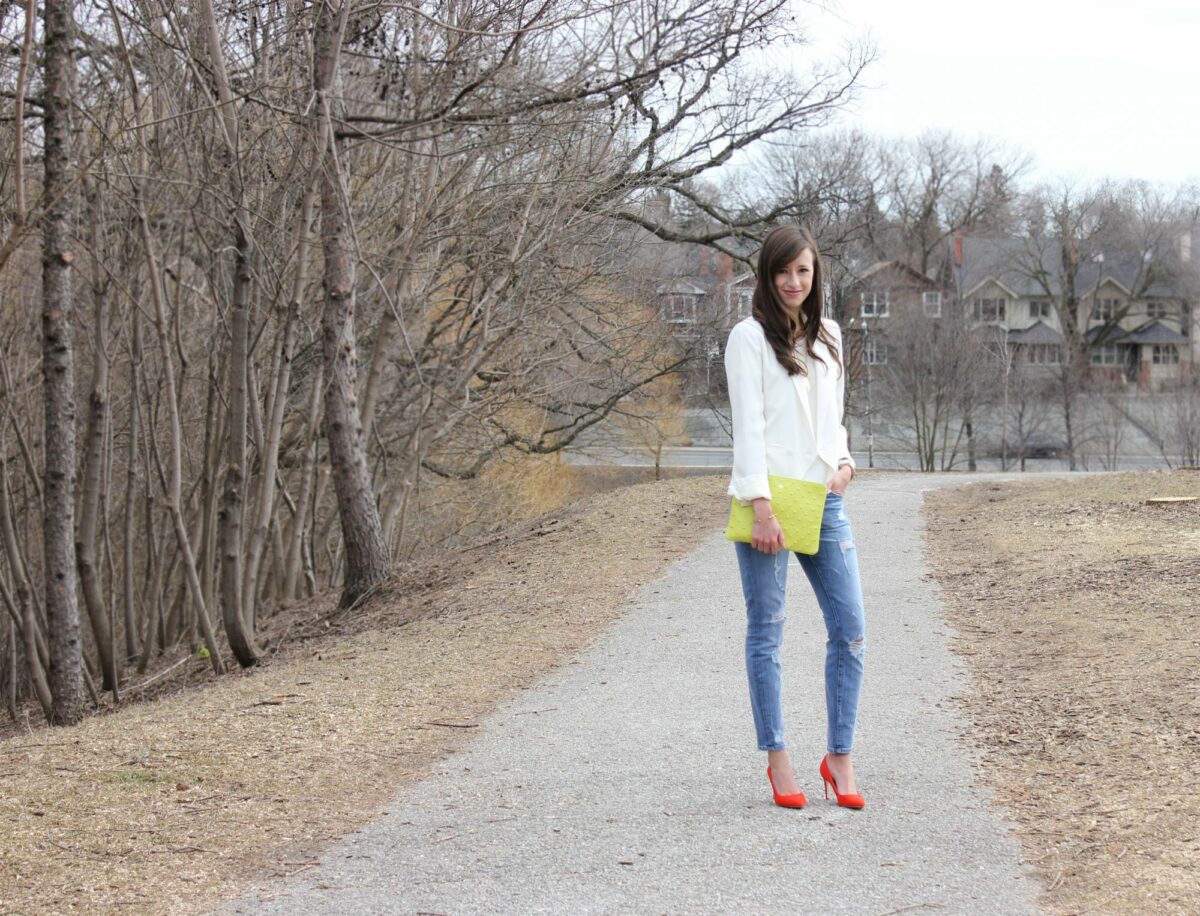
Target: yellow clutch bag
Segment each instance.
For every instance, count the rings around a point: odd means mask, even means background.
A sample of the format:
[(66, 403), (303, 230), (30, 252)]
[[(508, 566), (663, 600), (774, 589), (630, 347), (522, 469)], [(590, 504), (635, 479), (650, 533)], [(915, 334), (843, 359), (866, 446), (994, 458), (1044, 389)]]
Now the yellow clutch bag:
[[(814, 554), (818, 552), (821, 527), (827, 492), (827, 486), (815, 482), (778, 476), (768, 476), (772, 509), (782, 529), (786, 549), (803, 554)], [(732, 541), (750, 542), (754, 518), (753, 505), (741, 506), (736, 498), (731, 498), (730, 514), (725, 536)]]

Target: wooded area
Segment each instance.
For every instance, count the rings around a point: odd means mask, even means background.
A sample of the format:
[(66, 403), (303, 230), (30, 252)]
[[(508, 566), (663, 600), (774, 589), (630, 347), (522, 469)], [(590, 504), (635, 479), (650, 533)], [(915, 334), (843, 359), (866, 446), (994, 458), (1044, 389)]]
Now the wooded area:
[[(117, 701), (131, 669), (144, 671), (165, 648), (189, 644), (218, 671), (259, 661), (258, 624), (282, 605), (333, 587), (347, 605), (367, 597), (397, 561), (472, 524), (445, 487), (484, 476), (507, 456), (551, 456), (634, 393), (647, 391), (687, 358), (649, 332), (656, 318), (628, 264), (639, 237), (691, 237), (648, 214), (646, 196), (666, 194), (715, 215), (703, 176), (754, 144), (821, 121), (850, 97), (869, 50), (794, 81), (744, 63), (757, 48), (802, 46), (788, 3), (777, 0), (372, 3), (197, 2), (28, 0), (0, 12), (0, 32), (11, 51), (0, 68), (3, 90), (0, 386), (0, 592), (9, 625), (0, 631), (2, 690), (10, 713), (32, 695), (52, 723), (74, 723), (106, 691)], [(791, 204), (733, 217), (698, 242), (754, 236), (766, 220), (800, 216)]]
[[(872, 48), (852, 46), (841, 61), (812, 61), (793, 5), (783, 0), (540, 0), (286, 3), (141, 0), (27, 0), (0, 10), (0, 32), (10, 52), (0, 64), (0, 574), (0, 690), (10, 713), (35, 702), (51, 723), (77, 722), (89, 700), (119, 702), (133, 671), (145, 676), (165, 652), (187, 649), (219, 672), (263, 658), (262, 625), (282, 608), (332, 589), (351, 607), (424, 547), (483, 532), (555, 493), (561, 450), (604, 421), (652, 449), (681, 434), (679, 369), (709, 366), (729, 319), (728, 301), (707, 336), (667, 334), (661, 316), (663, 284), (675, 274), (666, 251), (728, 254), (745, 270), (765, 227), (792, 219), (812, 226), (824, 253), (832, 309), (852, 345), (849, 413), (868, 418), (880, 409), (860, 389), (866, 338), (855, 278), (872, 262), (891, 259), (928, 278), (944, 274), (952, 238), (964, 232), (1025, 239), (1029, 282), (1044, 281), (1070, 347), (1052, 380), (1073, 456), (1095, 303), (1072, 300), (1076, 270), (1104, 250), (1137, 252), (1143, 290), (1169, 279), (1194, 300), (1197, 270), (1182, 271), (1174, 240), (1198, 224), (1195, 188), (1172, 194), (1141, 185), (1021, 187), (1028, 164), (1021, 151), (936, 133), (900, 141), (822, 129), (856, 94)], [(974, 456), (973, 420), (1000, 414), (1019, 442), (1038, 429), (1046, 385), (969, 332), (968, 316), (947, 312), (937, 324), (920, 314), (893, 321), (885, 396), (910, 422), (923, 467), (949, 466), (962, 449)], [(1181, 388), (1181, 422), (1200, 449), (1194, 398)], [(1059, 276), (1046, 276), (1047, 251), (1056, 247)]]

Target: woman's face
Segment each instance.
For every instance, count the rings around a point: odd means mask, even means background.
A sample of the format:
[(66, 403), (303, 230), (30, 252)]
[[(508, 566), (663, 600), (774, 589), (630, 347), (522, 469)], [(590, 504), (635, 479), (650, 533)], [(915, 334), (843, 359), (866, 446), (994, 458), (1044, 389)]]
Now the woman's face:
[(773, 279), (775, 289), (781, 302), (790, 313), (796, 315), (811, 289), (813, 277), (813, 251), (806, 247), (790, 262), (777, 271)]

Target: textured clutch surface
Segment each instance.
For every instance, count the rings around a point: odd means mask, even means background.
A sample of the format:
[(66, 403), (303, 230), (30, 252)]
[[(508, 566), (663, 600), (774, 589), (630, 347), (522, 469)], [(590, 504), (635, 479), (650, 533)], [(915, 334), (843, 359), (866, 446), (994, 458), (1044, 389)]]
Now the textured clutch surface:
[[(827, 490), (826, 486), (815, 482), (769, 475), (772, 509), (782, 529), (786, 549), (810, 555), (817, 553)], [(731, 498), (731, 511), (725, 535), (731, 541), (750, 542), (754, 518), (753, 505), (741, 506), (736, 498)]]

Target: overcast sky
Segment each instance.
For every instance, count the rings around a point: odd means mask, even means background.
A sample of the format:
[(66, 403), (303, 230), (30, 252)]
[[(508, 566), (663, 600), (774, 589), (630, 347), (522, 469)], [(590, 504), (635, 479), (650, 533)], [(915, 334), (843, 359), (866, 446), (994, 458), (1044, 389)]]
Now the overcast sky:
[(1035, 157), (1031, 178), (1140, 178), (1172, 185), (1200, 178), (1200, 3), (1195, 0), (1138, 0), (1121, 4), (1110, 0), (1008, 0), (1004, 4), (951, 0), (841, 0), (825, 3), (797, 3), (798, 11), (815, 43), (809, 50), (821, 56), (835, 55), (845, 39), (868, 34), (878, 49), (878, 60), (866, 71), (861, 101), (838, 122), (879, 134), (908, 135), (926, 128), (948, 128), (967, 138), (984, 135), (1019, 145)]

